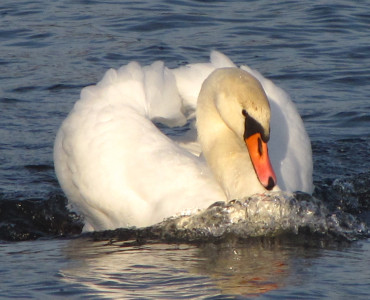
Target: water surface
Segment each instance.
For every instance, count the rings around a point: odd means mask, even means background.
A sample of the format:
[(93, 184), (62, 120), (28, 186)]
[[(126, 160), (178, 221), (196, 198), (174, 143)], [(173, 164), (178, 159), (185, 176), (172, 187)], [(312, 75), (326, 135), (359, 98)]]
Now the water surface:
[(52, 159), (52, 149), (56, 131), (78, 98), (81, 88), (99, 81), (108, 68), (117, 68), (135, 59), (144, 65), (156, 60), (164, 60), (169, 67), (208, 60), (210, 49), (222, 51), (238, 64), (248, 64), (286, 90), (296, 104), (312, 141), (314, 165), (315, 196), (328, 206), (331, 213), (348, 225), (347, 213), (364, 224), (370, 223), (369, 209), (370, 89), (370, 14), (367, 1), (317, 1), (310, 3), (299, 1), (282, 1), (273, 4), (269, 1), (87, 1), (3, 0), (0, 5), (0, 219), (1, 297), (26, 298), (84, 297), (93, 298), (203, 298), (216, 299), (235, 298), (306, 299), (368, 299), (370, 295), (368, 266), (370, 261), (369, 240), (363, 232), (354, 242), (332, 239), (331, 235), (317, 236), (302, 232), (288, 236), (196, 242), (142, 239), (141, 233), (107, 233), (101, 236), (78, 236), (81, 226), (77, 217), (65, 210), (65, 198), (55, 178)]

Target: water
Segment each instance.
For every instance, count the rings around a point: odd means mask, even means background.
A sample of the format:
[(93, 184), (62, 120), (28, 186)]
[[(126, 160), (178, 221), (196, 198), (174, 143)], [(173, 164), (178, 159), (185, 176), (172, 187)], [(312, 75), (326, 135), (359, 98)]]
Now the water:
[[(362, 226), (370, 223), (369, 205), (370, 85), (370, 15), (366, 1), (316, 1), (310, 4), (300, 1), (282, 1), (273, 4), (269, 1), (134, 1), (101, 2), (97, 1), (5, 1), (0, 4), (0, 236), (0, 257), (1, 263), (0, 298), (35, 298), (202, 298), (217, 299), (232, 298), (293, 299), (297, 298), (368, 299), (370, 295), (369, 281), (370, 242)], [(221, 50), (238, 64), (248, 64), (286, 90), (295, 101), (312, 141), (316, 195), (328, 208), (330, 217), (336, 216), (340, 227), (317, 236), (308, 225), (302, 228), (298, 235), (293, 232), (280, 236), (244, 239), (240, 236), (190, 241), (178, 235), (163, 239), (163, 231), (122, 231), (80, 236), (81, 224), (76, 216), (65, 209), (65, 199), (53, 173), (52, 148), (57, 129), (79, 96), (80, 88), (98, 82), (109, 67), (117, 68), (134, 59), (145, 65), (155, 60), (165, 60), (168, 67), (176, 67), (185, 63), (207, 61), (210, 49)], [(349, 238), (342, 238), (348, 228)]]
[(369, 243), (358, 244), (347, 247), (324, 249), (305, 247), (286, 242), (282, 244), (277, 241), (262, 242), (256, 241), (241, 245), (234, 243), (194, 245), (184, 244), (156, 244), (136, 245), (119, 243), (93, 242), (80, 238), (72, 240), (21, 242), (15, 247), (10, 244), (0, 246), (2, 254), (7, 257), (7, 266), (15, 266), (2, 271), (1, 297), (11, 296), (18, 299), (27, 297), (42, 298), (73, 298), (85, 297), (90, 299), (111, 298), (130, 299), (134, 298), (173, 299), (189, 298), (210, 299), (234, 299), (234, 295), (240, 295), (239, 299), (252, 298), (261, 294), (260, 299), (321, 299), (346, 299), (350, 296), (356, 299), (366, 299), (368, 295), (368, 282), (370, 273), (364, 260), (370, 249)]

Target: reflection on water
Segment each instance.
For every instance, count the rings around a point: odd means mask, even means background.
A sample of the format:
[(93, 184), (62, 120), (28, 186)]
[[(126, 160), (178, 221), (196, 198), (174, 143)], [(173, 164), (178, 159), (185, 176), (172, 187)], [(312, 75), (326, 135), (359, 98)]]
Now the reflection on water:
[(65, 269), (61, 270), (64, 280), (71, 284), (83, 285), (83, 289), (87, 295), (95, 295), (112, 298), (119, 297), (141, 297), (149, 296), (155, 299), (169, 297), (175, 298), (184, 296), (191, 297), (198, 297), (218, 293), (211, 280), (205, 276), (197, 276), (191, 271), (200, 259), (196, 257), (197, 248), (189, 245), (172, 245), (160, 244), (140, 246), (123, 246), (119, 244), (110, 244), (106, 242), (93, 242), (83, 239), (78, 239), (70, 242), (64, 252), (71, 264)]
[(266, 299), (347, 299), (351, 296), (355, 299), (369, 299), (369, 285), (370, 271), (368, 264), (370, 257), (370, 240), (353, 243), (324, 245), (297, 245), (298, 235), (282, 238), (256, 238), (242, 241), (228, 240), (216, 243), (188, 244), (171, 244), (149, 241), (145, 244), (139, 244), (136, 240), (116, 241), (109, 239), (94, 242), (90, 237), (81, 237), (73, 239), (46, 240), (12, 243), (0, 243), (1, 275), (0, 298), (17, 298), (54, 299), (54, 297), (100, 299), (104, 298), (133, 299), (141, 298), (160, 299), (195, 299), (234, 299), (234, 297)]
[(199, 249), (199, 255), (205, 259), (192, 269), (195, 273), (209, 276), (220, 290), (222, 294), (243, 295), (248, 296), (261, 294), (273, 290), (283, 287), (285, 279), (290, 273), (290, 267), (289, 254), (278, 245), (274, 244), (263, 245), (259, 243), (252, 243), (254, 244), (241, 246), (225, 245), (217, 245), (209, 244)]
[[(297, 271), (297, 266), (293, 267), (293, 261), (303, 255), (304, 249), (295, 248), (293, 253), (292, 249), (276, 240), (254, 240), (243, 244), (231, 242), (218, 244), (208, 243), (203, 245), (167, 244), (148, 244), (140, 246), (127, 245), (129, 243), (103, 241), (95, 242), (80, 238), (69, 242), (63, 252), (70, 263), (67, 268), (60, 271), (64, 280), (70, 284), (83, 285), (85, 291), (90, 290), (88, 294), (111, 298), (120, 297), (149, 297), (157, 298), (200, 297), (220, 294), (229, 295), (241, 295), (248, 296), (257, 295), (283, 287), (288, 279), (290, 285), (298, 279), (291, 275), (292, 271)], [(311, 255), (316, 252), (311, 250)]]

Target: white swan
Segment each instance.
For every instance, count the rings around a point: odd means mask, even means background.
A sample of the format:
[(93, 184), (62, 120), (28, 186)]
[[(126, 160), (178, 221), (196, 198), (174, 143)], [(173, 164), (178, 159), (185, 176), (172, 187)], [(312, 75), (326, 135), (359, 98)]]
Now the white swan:
[[(275, 187), (276, 181), (282, 190), (312, 192), (312, 159), (310, 142), (301, 119), (289, 97), (279, 88), (256, 72), (243, 65), (239, 70), (224, 54), (213, 51), (210, 63), (190, 65), (171, 70), (165, 67), (162, 62), (155, 62), (152, 66), (143, 67), (134, 62), (117, 70), (109, 70), (99, 84), (82, 89), (81, 97), (58, 131), (54, 147), (54, 160), (57, 177), (73, 209), (84, 216), (85, 224), (84, 231), (112, 229), (129, 226), (147, 226), (189, 209), (205, 208), (214, 202), (243, 197), (256, 193), (262, 193)], [(185, 126), (172, 131), (172, 139), (162, 133), (154, 123), (161, 123), (167, 126)], [(196, 108), (199, 142), (193, 122)], [(269, 148), (272, 166), (269, 161), (266, 144), (270, 137)], [(179, 137), (180, 130), (187, 132)]]

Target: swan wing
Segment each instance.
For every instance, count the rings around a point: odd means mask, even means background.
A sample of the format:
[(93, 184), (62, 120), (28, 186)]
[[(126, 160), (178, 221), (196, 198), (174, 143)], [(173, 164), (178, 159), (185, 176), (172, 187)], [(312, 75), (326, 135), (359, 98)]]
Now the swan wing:
[[(85, 230), (97, 230), (127, 226), (146, 226), (160, 221), (164, 218), (181, 212), (187, 209), (204, 208), (216, 201), (223, 200), (223, 193), (210, 175), (205, 163), (198, 157), (185, 150), (161, 132), (154, 124), (152, 119), (170, 126), (181, 125), (187, 120), (181, 111), (181, 100), (177, 92), (174, 78), (170, 71), (160, 63), (156, 63), (149, 67), (142, 68), (138, 63), (132, 63), (116, 71), (110, 69), (101, 81), (95, 86), (88, 87), (82, 90), (80, 99), (62, 125), (57, 135), (54, 153), (56, 173), (63, 189), (66, 193), (73, 208), (85, 216)], [(159, 98), (164, 101), (160, 106)]]

